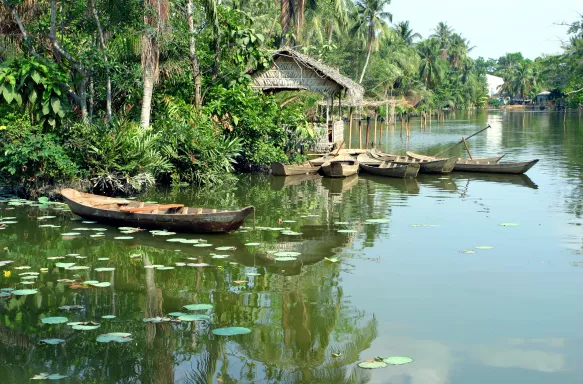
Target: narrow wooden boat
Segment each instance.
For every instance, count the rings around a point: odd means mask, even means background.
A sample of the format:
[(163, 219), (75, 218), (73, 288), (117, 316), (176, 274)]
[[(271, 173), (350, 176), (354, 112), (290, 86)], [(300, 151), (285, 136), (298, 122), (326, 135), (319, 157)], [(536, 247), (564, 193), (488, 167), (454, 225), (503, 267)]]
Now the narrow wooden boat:
[(271, 169), (273, 176), (288, 176), (308, 174), (312, 174), (317, 173), (321, 166), (313, 166), (310, 162), (306, 162), (298, 164), (287, 165), (279, 162), (271, 162)]
[(181, 232), (202, 233), (217, 233), (236, 231), (254, 210), (252, 206), (235, 211), (186, 207), (182, 204), (147, 204), (143, 202), (129, 200), (121, 198), (113, 198), (80, 192), (73, 189), (62, 189), (61, 194), (73, 213), (86, 219), (93, 220), (106, 224), (118, 226), (128, 226), (144, 228), (158, 228)]
[(359, 167), (358, 161), (354, 160), (333, 160), (323, 164), (321, 168), (322, 173), (327, 177), (345, 177), (357, 174)]
[[(408, 151), (406, 152), (407, 156), (420, 160), (430, 160), (428, 161), (436, 160), (440, 160), (445, 159), (432, 156), (428, 156), (419, 154), (409, 151)], [(499, 162), (505, 155), (504, 153), (503, 155), (495, 157), (485, 158), (476, 158), (472, 159), (458, 158), (458, 162), (464, 160), (474, 161), (487, 162)], [(454, 168), (455, 172), (456, 168)]]
[(418, 163), (401, 164), (393, 162), (389, 162), (385, 161), (378, 164), (369, 164), (359, 163), (360, 170), (364, 172), (386, 177), (407, 178), (415, 178), (419, 172), (420, 166)]
[[(523, 174), (538, 162), (538, 159), (526, 162), (499, 162), (505, 155), (491, 158), (482, 158), (466, 159), (459, 158), (454, 168), (454, 171), (459, 172), (477, 172), (490, 173), (513, 174)], [(407, 152), (407, 156), (422, 160), (440, 159), (434, 157), (421, 155), (411, 152)]]
[(539, 160), (537, 159), (531, 161), (521, 162), (484, 162), (468, 160), (463, 159), (456, 164), (455, 171), (464, 172), (498, 173), (501, 174), (523, 174), (535, 165)]
[(448, 173), (453, 170), (458, 160), (455, 156), (447, 159), (431, 160), (422, 160), (413, 158), (409, 156), (402, 156), (387, 154), (377, 151), (371, 151), (370, 154), (374, 159), (385, 161), (389, 161), (406, 164), (417, 163), (421, 166), (419, 172), (424, 173)]

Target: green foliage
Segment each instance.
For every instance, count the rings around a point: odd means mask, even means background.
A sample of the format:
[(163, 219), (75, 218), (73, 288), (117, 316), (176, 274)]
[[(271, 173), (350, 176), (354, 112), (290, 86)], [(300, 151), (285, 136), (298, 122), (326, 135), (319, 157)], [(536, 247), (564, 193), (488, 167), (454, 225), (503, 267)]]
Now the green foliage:
[(34, 123), (55, 128), (65, 116), (67, 99), (61, 88), (66, 82), (66, 75), (56, 63), (31, 57), (29, 58), (20, 58), (0, 63), (0, 101), (10, 105), (14, 102), (21, 111), (29, 111)]

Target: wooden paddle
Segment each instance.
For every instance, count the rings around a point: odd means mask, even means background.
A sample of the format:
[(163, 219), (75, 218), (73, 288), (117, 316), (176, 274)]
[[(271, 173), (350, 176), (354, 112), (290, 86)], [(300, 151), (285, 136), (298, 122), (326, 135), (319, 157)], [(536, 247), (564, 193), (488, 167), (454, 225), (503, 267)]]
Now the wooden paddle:
[(335, 157), (337, 157), (338, 156), (341, 149), (342, 149), (342, 145), (343, 146), (345, 141), (343, 139), (342, 141), (336, 153), (337, 154), (332, 155)]
[(447, 152), (458, 145), (463, 143), (467, 140), (491, 127), (489, 124), (486, 127), (471, 135), (466, 138), (463, 138), (458, 142), (454, 144), (442, 151), (437, 154), (433, 155), (433, 157), (438, 157), (443, 154)]

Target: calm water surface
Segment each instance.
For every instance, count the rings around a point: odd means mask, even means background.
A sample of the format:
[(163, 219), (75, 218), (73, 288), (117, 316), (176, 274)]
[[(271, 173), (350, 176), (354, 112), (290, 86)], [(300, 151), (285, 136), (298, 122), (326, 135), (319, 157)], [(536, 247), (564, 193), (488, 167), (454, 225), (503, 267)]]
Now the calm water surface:
[[(288, 179), (246, 174), (235, 184), (211, 190), (152, 191), (140, 199), (222, 208), (256, 205), (257, 217), (235, 234), (213, 236), (132, 234), (133, 239), (119, 240), (119, 228), (83, 223), (57, 206), (13, 206), (0, 202), (0, 217), (14, 217), (0, 233), (0, 260), (14, 260), (2, 268), (0, 288), (37, 289), (37, 294), (0, 299), (0, 383), (24, 383), (40, 372), (68, 375), (61, 383), (369, 383), (422, 384), (471, 383), (581, 383), (583, 354), (583, 252), (582, 213), (583, 121), (579, 115), (523, 112), (480, 112), (428, 126), (424, 131), (413, 122), (409, 139), (397, 126), (383, 131), (383, 151), (401, 153), (407, 149), (433, 154), (490, 123), (492, 128), (469, 141), (474, 157), (506, 153), (506, 161), (541, 159), (527, 176), (495, 176), (468, 174), (421, 176), (416, 180), (398, 180), (361, 176), (342, 181), (307, 177)], [(185, 310), (184, 304), (212, 303), (208, 321), (150, 324), (141, 320)], [(414, 358), (414, 363), (368, 371), (355, 366), (361, 360), (398, 355)], [(70, 321), (94, 321), (101, 324), (97, 330), (78, 331), (65, 324), (43, 324), (40, 319), (62, 315)], [(133, 340), (126, 343), (98, 343), (96, 337), (109, 332), (128, 332)], [(251, 328), (250, 334), (227, 337), (213, 335), (213, 328), (237, 326)], [(110, 287), (92, 288), (57, 281), (64, 280), (111, 282)], [(166, 241), (172, 238), (205, 239), (211, 248)], [(275, 261), (273, 251), (301, 252), (296, 261)], [(178, 266), (167, 270), (144, 268), (149, 265), (173, 266), (177, 263), (210, 263), (209, 267)], [(71, 262), (91, 269), (71, 270), (56, 267), (57, 262)], [(39, 345), (39, 339), (64, 338), (61, 345)], [(22, 284), (25, 272), (41, 272), (29, 285)], [(284, 226), (302, 234), (297, 237), (280, 233)], [(82, 309), (67, 311), (58, 308), (65, 305), (81, 305)], [(115, 267), (115, 272), (97, 272), (97, 267)], [(380, 224), (366, 223), (370, 219), (390, 219)], [(100, 228), (105, 238), (89, 237)], [(219, 251), (220, 246), (234, 246), (237, 250)], [(336, 257), (341, 261), (334, 264), (323, 259)], [(62, 236), (68, 232), (79, 232), (77, 236)], [(229, 255), (225, 258), (213, 258), (213, 254)], [(354, 134), (351, 147), (359, 145)], [(505, 228), (499, 223), (518, 223)], [(38, 227), (49, 223), (60, 227)]]

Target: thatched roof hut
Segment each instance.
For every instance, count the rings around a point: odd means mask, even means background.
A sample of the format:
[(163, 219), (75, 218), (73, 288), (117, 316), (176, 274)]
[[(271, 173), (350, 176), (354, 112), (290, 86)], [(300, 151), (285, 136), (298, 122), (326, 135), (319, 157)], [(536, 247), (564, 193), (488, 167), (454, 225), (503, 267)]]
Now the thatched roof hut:
[(340, 96), (340, 92), (344, 91), (346, 96), (349, 101), (358, 103), (363, 100), (364, 89), (361, 85), (346, 77), (341, 75), (339, 71), (320, 62), (315, 59), (290, 49), (283, 49), (273, 53), (274, 64), (269, 70), (261, 72), (252, 72), (251, 75), (253, 79), (253, 88), (264, 91), (303, 90), (308, 90), (323, 93), (332, 99), (336, 96)]

